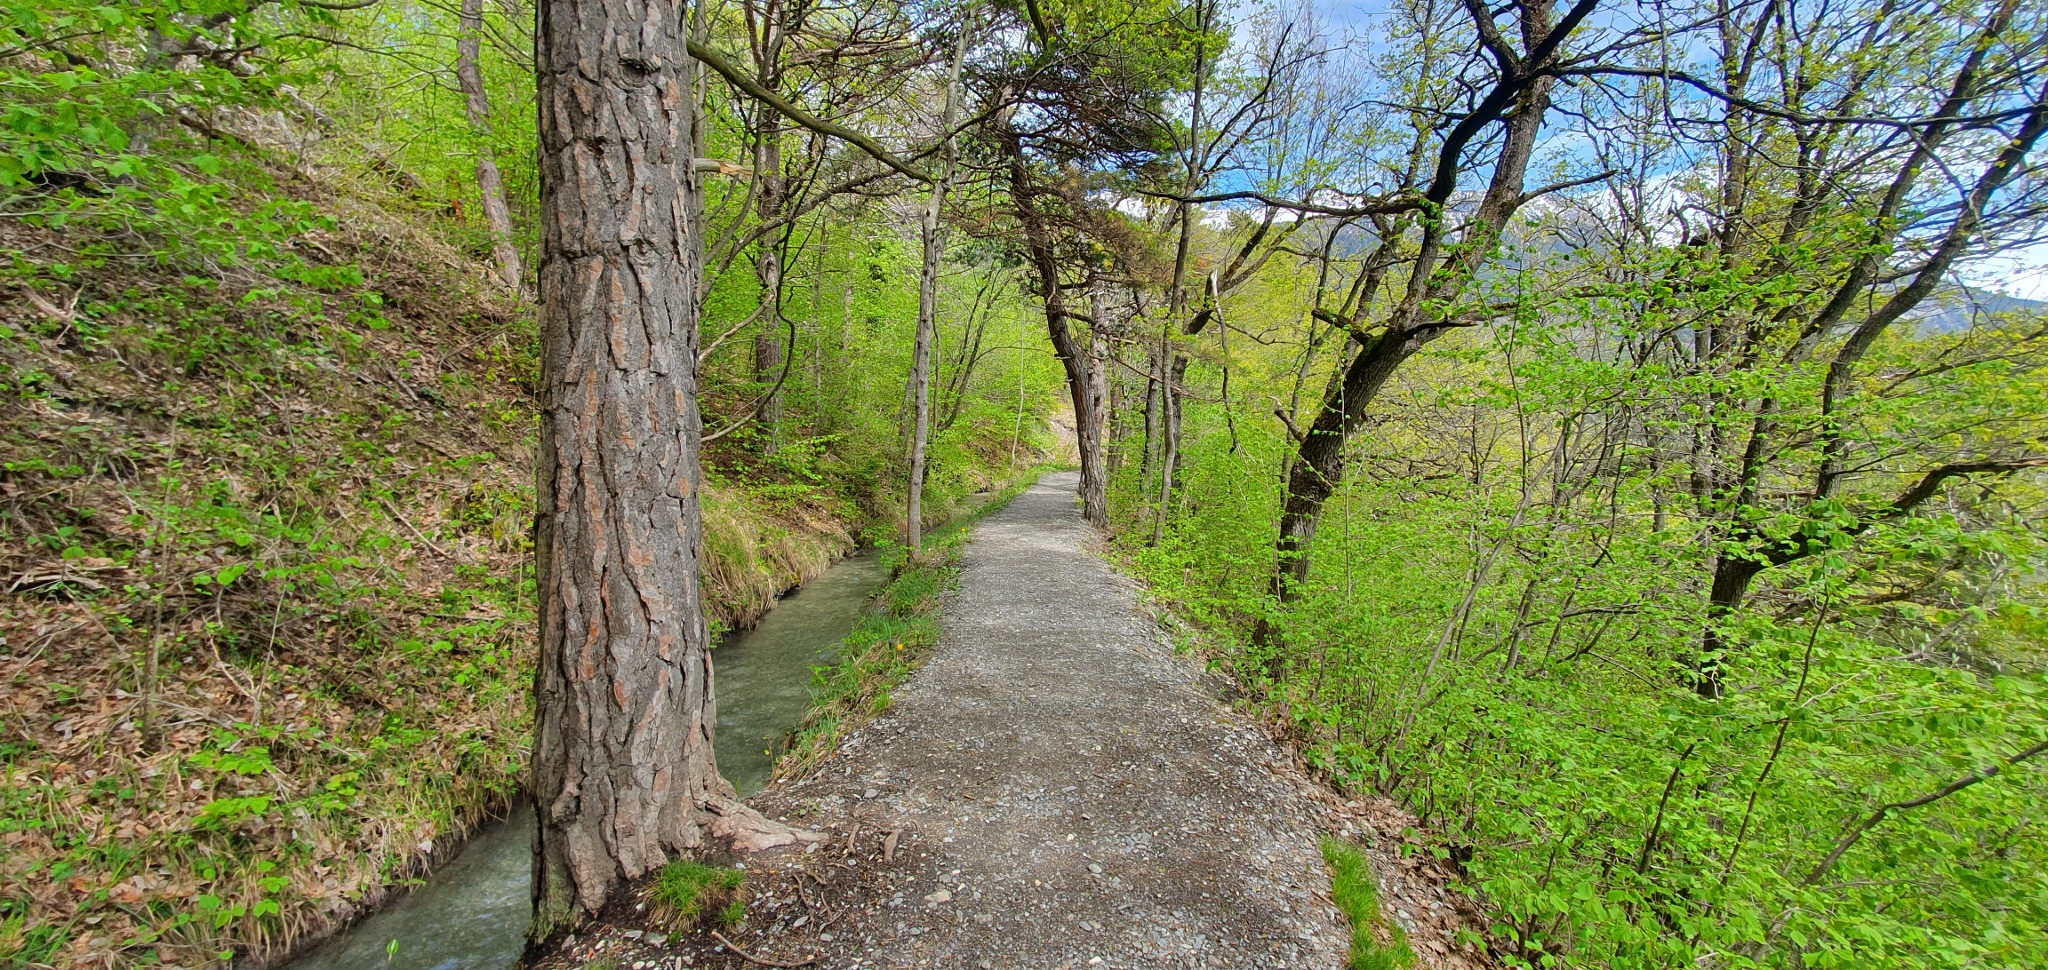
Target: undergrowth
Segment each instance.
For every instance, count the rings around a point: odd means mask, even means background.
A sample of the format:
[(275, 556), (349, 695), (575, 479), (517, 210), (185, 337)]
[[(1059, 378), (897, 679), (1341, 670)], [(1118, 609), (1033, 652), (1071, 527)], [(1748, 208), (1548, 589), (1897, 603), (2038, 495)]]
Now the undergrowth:
[[(520, 781), (529, 736), (534, 594), (531, 575), (533, 322), (528, 308), (463, 280), (464, 259), (412, 224), (365, 207), (340, 230), (308, 230), (302, 255), (332, 271), (278, 280), (249, 265), (213, 277), (124, 261), (126, 241), (0, 225), (0, 246), (19, 254), (0, 282), (63, 291), (64, 320), (20, 304), (0, 305), (0, 823), (0, 967), (210, 965), (238, 952), (279, 953), (320, 935), (426, 869), (478, 821), (507, 807)], [(714, 625), (747, 625), (777, 593), (820, 572), (871, 516), (862, 480), (833, 478), (796, 493), (775, 484), (790, 472), (712, 455), (704, 489), (706, 596)]]
[[(400, 31), (439, 43), (453, 36), (452, 7), (394, 19), (365, 10), (349, 45), (326, 46), (345, 4), (48, 1), (0, 10), (0, 509), (0, 968), (216, 967), (239, 955), (271, 959), (323, 934), (421, 873), (515, 795), (530, 739), (535, 597), (530, 563), (539, 336), (529, 298), (491, 276), (470, 173), (480, 148), (500, 156), (525, 245), (537, 236), (531, 125), (499, 124), (494, 144), (435, 127), (454, 103), (445, 84), (377, 86), (374, 98), (330, 81), (373, 76)], [(836, 341), (820, 328), (787, 388), (783, 419), (763, 435), (743, 427), (704, 452), (704, 601), (713, 627), (742, 626), (900, 512), (899, 383), (876, 375), (908, 373), (917, 263), (899, 242), (830, 253)], [(957, 362), (948, 419), (934, 429), (926, 506), (936, 513), (1037, 449), (1057, 370), (1020, 358), (989, 393), (968, 393), (977, 356)], [(701, 362), (700, 403), (707, 421), (740, 415), (761, 393), (745, 338)], [(721, 333), (759, 307), (755, 273), (724, 273), (707, 291), (704, 332)], [(518, 117), (532, 81), (501, 59), (486, 67), (505, 119)], [(165, 53), (202, 43), (222, 60)]]
[(507, 805), (524, 763), (532, 592), (526, 561), (531, 498), (527, 461), (530, 321), (514, 306), (443, 275), (459, 258), (402, 225), (363, 216), (346, 232), (310, 230), (298, 237), (303, 261), (205, 276), (124, 262), (126, 239), (10, 227), (6, 242), (19, 255), (0, 282), (66, 286), (64, 314), (0, 312), (0, 574), (7, 594), (0, 627), (0, 966), (205, 965), (235, 950), (277, 950), (330, 925), (416, 871), (478, 819)]
[[(1523, 516), (1513, 476), (1386, 477), (1347, 481), (1330, 502), (1305, 585), (1284, 609), (1269, 598), (1286, 439), (1247, 434), (1232, 448), (1222, 414), (1192, 405), (1182, 476), (1189, 498), (1156, 545), (1142, 516), (1121, 540), (1131, 570), (1190, 624), (1191, 636), (1299, 746), (1306, 761), (1344, 792), (1383, 795), (1415, 814), (1429, 852), (1454, 867), (1485, 912), (1485, 948), (1508, 966), (1676, 967), (2041, 967), (2048, 906), (2038, 829), (2048, 777), (2020, 758), (2048, 738), (2048, 678), (2009, 640), (2038, 639), (2039, 584), (2004, 587), (2011, 600), (1979, 610), (1901, 609), (1882, 593), (1894, 581), (1843, 556), (1771, 577), (1766, 609), (1744, 614), (1724, 698), (1701, 699), (1682, 666), (1699, 640), (1704, 592), (1682, 546), (1684, 530), (1606, 504)], [(2026, 575), (2039, 560), (2038, 538), (2018, 524), (1982, 542)], [(1931, 525), (1914, 537), (1916, 556), (1942, 550)], [(1253, 635), (1261, 615), (1281, 634), (1262, 646)], [(1961, 565), (1928, 574), (1961, 585), (1970, 579)], [(1882, 565), (1911, 571), (1905, 551)], [(1981, 670), (1954, 658), (1988, 657)]]

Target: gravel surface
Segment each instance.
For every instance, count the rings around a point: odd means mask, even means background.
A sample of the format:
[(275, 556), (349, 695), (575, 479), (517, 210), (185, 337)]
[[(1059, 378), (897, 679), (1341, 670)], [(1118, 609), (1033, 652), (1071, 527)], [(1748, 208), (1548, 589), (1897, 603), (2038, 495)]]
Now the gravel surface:
[[(1077, 514), (1072, 472), (1050, 475), (978, 526), (964, 553), (958, 591), (944, 609), (942, 638), (926, 665), (897, 693), (892, 710), (857, 730), (811, 779), (771, 786), (749, 801), (766, 814), (826, 835), (825, 840), (748, 857), (754, 895), (747, 922), (724, 935), (753, 957), (789, 964), (811, 957), (822, 967), (1105, 967), (1332, 968), (1342, 965), (1349, 929), (1331, 903), (1317, 841), (1328, 817), (1291, 757), (1202, 685), (1199, 665), (1174, 655), (1149, 617), (1138, 609), (1134, 586), (1088, 550), (1098, 537)], [(645, 951), (598, 949), (623, 967), (742, 966), (737, 956), (706, 938), (703, 946)]]

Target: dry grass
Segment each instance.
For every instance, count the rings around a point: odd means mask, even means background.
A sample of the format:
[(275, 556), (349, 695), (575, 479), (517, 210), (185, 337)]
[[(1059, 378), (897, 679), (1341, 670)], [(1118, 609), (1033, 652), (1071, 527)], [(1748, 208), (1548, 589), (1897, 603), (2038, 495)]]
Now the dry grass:
[(771, 606), (778, 595), (823, 572), (834, 560), (854, 547), (855, 537), (849, 523), (856, 510), (831, 507), (820, 500), (765, 509), (740, 488), (709, 481), (702, 493), (707, 549), (703, 572), (707, 597), (714, 613), (731, 627), (751, 627)]

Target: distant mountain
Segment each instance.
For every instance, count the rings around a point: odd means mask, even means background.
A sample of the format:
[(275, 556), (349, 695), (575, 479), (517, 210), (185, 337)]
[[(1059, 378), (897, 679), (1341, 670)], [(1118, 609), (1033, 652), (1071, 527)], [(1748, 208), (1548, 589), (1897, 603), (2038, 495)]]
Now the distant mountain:
[[(2048, 301), (2020, 298), (1977, 287), (1964, 286), (1945, 288), (1924, 302), (1909, 318), (1922, 334), (1953, 333), (1969, 329), (1974, 322), (1989, 322), (1990, 317), (2009, 314), (2048, 314)], [(1570, 242), (1552, 226), (1552, 231), (1543, 233), (1533, 242), (1510, 235), (1521, 246), (1520, 258), (1510, 257), (1483, 270), (1481, 275), (1489, 277), (1512, 270), (1519, 263), (1528, 263), (1575, 252)], [(1352, 223), (1339, 230), (1332, 248), (1333, 254), (1343, 258), (1359, 257), (1377, 241), (1370, 224)]]
[(1976, 320), (1998, 314), (2035, 314), (2048, 313), (2048, 302), (2018, 298), (1983, 289), (1965, 286), (1931, 298), (1914, 316), (1922, 333), (1952, 333), (1969, 329)]

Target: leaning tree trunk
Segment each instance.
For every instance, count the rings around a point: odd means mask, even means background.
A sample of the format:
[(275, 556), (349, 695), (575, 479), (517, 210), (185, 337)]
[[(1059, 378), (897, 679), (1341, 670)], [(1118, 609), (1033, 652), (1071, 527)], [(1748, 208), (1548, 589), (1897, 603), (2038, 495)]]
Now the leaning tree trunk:
[(531, 796), (537, 812), (532, 940), (545, 943), (603, 907), (621, 885), (717, 835), (750, 849), (790, 837), (739, 805), (713, 760), (715, 705), (698, 563), (701, 545), (699, 437), (695, 376), (699, 215), (693, 204), (692, 76), (675, 8), (668, 0), (548, 0), (539, 6), (537, 50), (542, 233), (539, 276), (542, 350), (535, 535), (540, 629)]
[(1044, 296), (1048, 333), (1064, 372), (1075, 416), (1077, 443), (1081, 467), (1080, 496), (1083, 502), (1083, 515), (1091, 523), (1104, 528), (1108, 524), (1098, 386), (1095, 375), (1100, 369), (1091, 365), (1092, 352), (1082, 346), (1069, 327), (1063, 299), (1055, 282)]
[(1058, 263), (1036, 196), (1041, 191), (1031, 181), (1023, 147), (1007, 116), (1000, 115), (995, 119), (1004, 140), (1010, 190), (1031, 262), (1038, 278), (1049, 338), (1062, 365), (1074, 411), (1081, 469), (1080, 493), (1085, 519), (1098, 527), (1107, 527), (1106, 479), (1103, 458), (1098, 382), (1091, 374), (1090, 353), (1072, 333)]
[[(1424, 198), (1441, 207), (1454, 195), (1463, 146), (1486, 125), (1502, 119), (1505, 131), (1488, 187), (1456, 245), (1447, 249), (1444, 237), (1450, 221), (1437, 214), (1429, 217), (1410, 264), (1407, 291), (1381, 331), (1361, 347), (1328, 386), (1313, 424), (1302, 436), (1288, 471), (1269, 593), (1282, 606), (1298, 599), (1310, 571), (1310, 547), (1324, 506), (1343, 480), (1346, 445), (1380, 392), (1400, 366), (1454, 323), (1433, 318), (1434, 309), (1458, 295), (1493, 251), (1502, 231), (1523, 202), (1527, 167), (1550, 100), (1553, 77), (1503, 76), (1484, 104), (1488, 110), (1465, 117), (1440, 148), (1439, 167)], [(1269, 649), (1265, 673), (1278, 680), (1286, 671), (1275, 618), (1269, 613), (1255, 621), (1253, 643)], [(1593, 4), (1584, 0), (1538, 46), (1547, 46), (1571, 31)], [(1361, 318), (1370, 308), (1362, 301), (1356, 311)], [(1364, 331), (1362, 318), (1351, 329)]]
[(456, 71), (459, 86), (464, 95), (467, 123), (477, 138), (475, 167), (481, 202), (501, 279), (516, 291), (522, 287), (522, 266), (514, 240), (514, 232), (501, 174), (488, 143), (490, 110), (479, 67), (480, 44), (479, 37), (482, 30), (482, 0), (461, 0)]

